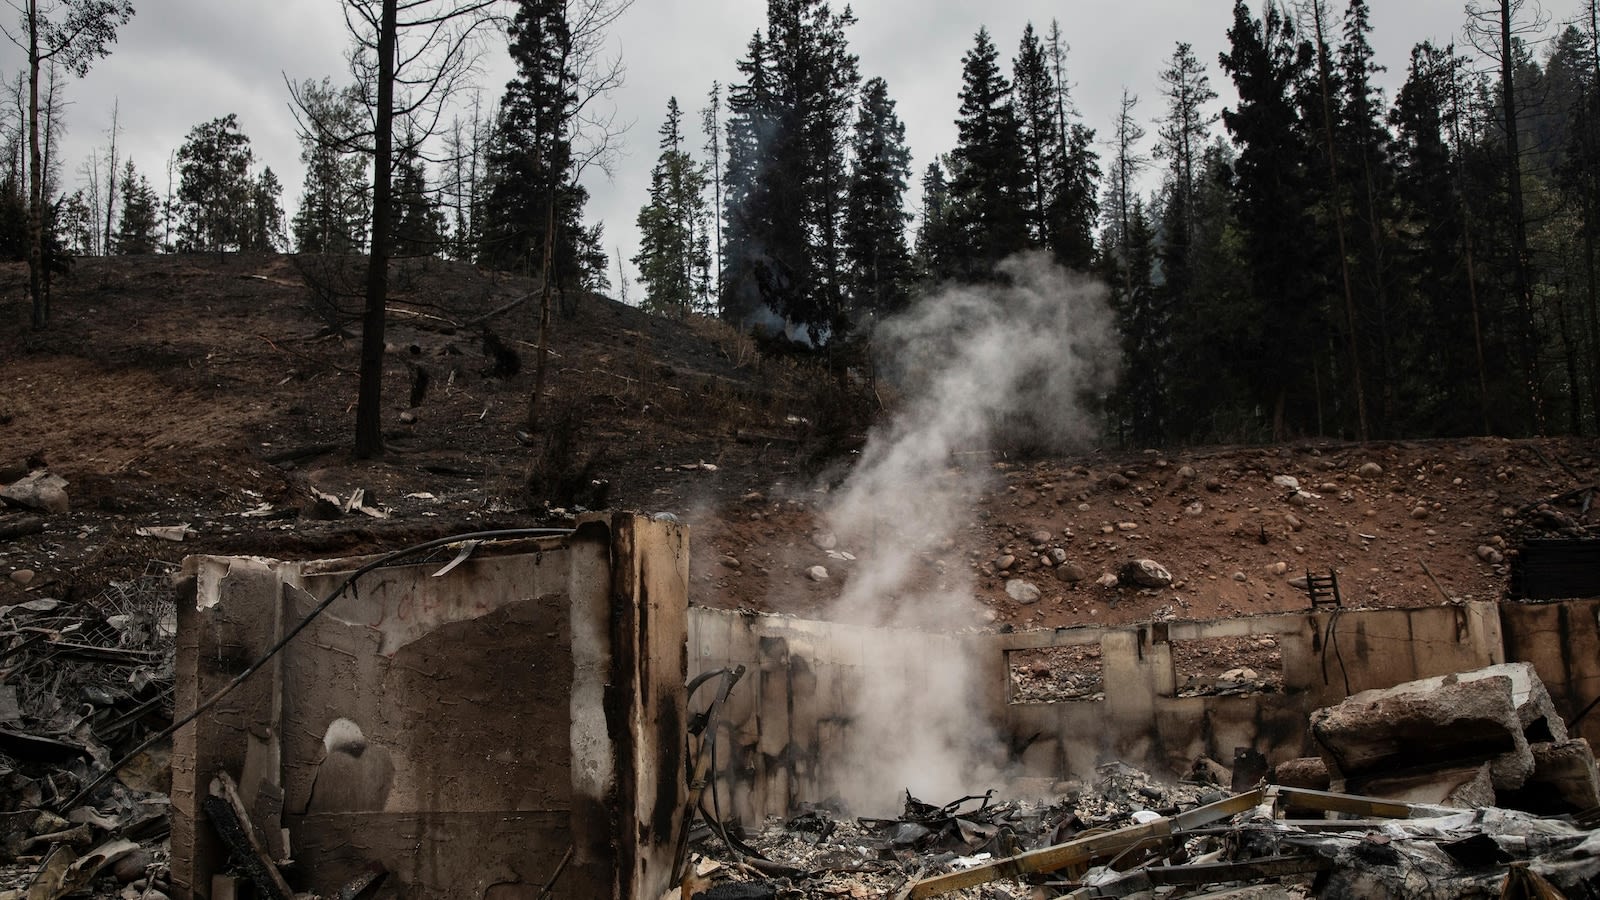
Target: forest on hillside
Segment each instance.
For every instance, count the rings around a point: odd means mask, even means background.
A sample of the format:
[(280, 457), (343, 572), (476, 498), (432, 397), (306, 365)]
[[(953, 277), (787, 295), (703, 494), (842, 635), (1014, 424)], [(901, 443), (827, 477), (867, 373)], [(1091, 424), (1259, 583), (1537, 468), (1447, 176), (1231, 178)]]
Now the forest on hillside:
[[(1120, 326), (1124, 374), (1103, 405), (1107, 438), (1127, 446), (1289, 439), (1600, 433), (1600, 0), (1587, 0), (1573, 21), (1549, 22), (1521, 0), (1479, 0), (1467, 6), (1459, 44), (1418, 43), (1393, 98), (1379, 89), (1368, 0), (1235, 3), (1218, 67), (1237, 98), (1218, 113), (1210, 63), (1179, 41), (1160, 74), (1161, 96), (1141, 100), (1126, 92), (1113, 122), (1086, 122), (1072, 98), (1068, 41), (1057, 21), (1005, 36), (979, 29), (962, 58), (956, 144), (914, 173), (893, 85), (869, 74), (849, 43), (853, 12), (824, 0), (771, 0), (737, 63), (738, 79), (664, 108), (646, 196), (639, 198), (638, 284), (630, 286), (585, 211), (584, 173), (614, 162), (620, 132), (594, 109), (622, 74), (599, 48), (630, 0), (429, 0), (410, 25), (445, 22), (383, 68), (386, 0), (354, 0), (352, 82), (312, 78), (292, 84), (306, 174), (293, 215), (284, 213), (282, 185), (231, 115), (195, 124), (160, 171), (142, 171), (118, 155), (116, 126), (66, 191), (63, 162), (51, 155), (69, 77), (112, 49), (116, 24), (133, 14), (128, 0), (48, 0), (43, 14), (100, 16), (100, 42), (74, 47), (63, 29), (59, 56), (35, 48), (0, 110), (0, 254), (49, 272), (81, 254), (265, 251), (372, 257), (438, 256), (542, 277), (551, 294), (610, 292), (662, 316), (719, 316), (744, 329), (783, 330), (833, 360), (855, 360), (878, 322), (949, 282), (993, 282), (999, 261), (1030, 250), (1103, 282)], [(486, 34), (506, 44), (517, 71), (494, 105), (442, 113), (441, 101), (471, 73), (455, 53)]]

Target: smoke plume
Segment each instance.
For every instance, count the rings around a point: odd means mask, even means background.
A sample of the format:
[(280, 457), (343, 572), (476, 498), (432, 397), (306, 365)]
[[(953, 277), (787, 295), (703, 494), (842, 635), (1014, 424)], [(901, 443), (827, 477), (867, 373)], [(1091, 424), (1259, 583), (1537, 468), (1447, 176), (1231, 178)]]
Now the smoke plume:
[(929, 802), (942, 803), (994, 784), (1005, 754), (991, 724), (976, 714), (996, 667), (961, 653), (962, 643), (941, 635), (972, 629), (980, 622), (969, 562), (951, 552), (975, 520), (976, 501), (992, 474), (990, 450), (997, 447), (1063, 450), (1090, 440), (1095, 430), (1094, 402), (1113, 385), (1119, 360), (1113, 315), (1102, 286), (1053, 265), (1043, 253), (1016, 256), (999, 266), (1009, 284), (946, 287), (878, 328), (874, 340), (890, 361), (891, 377), (906, 395), (899, 413), (871, 433), (860, 459), (825, 511), (841, 546), (862, 548), (832, 619), (918, 631), (868, 647), (874, 668), (864, 672), (849, 731), (855, 762), (839, 791), (862, 813), (896, 813), (904, 789)]

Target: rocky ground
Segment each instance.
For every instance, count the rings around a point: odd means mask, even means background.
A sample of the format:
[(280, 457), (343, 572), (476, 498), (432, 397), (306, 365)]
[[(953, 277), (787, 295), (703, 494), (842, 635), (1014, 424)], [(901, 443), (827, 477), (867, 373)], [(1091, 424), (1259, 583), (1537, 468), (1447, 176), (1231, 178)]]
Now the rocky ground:
[[(542, 428), (527, 429), (536, 330), (530, 282), (429, 260), (398, 264), (384, 409), (388, 456), (360, 462), (349, 455), (358, 342), (329, 328), (307, 286), (309, 264), (286, 257), (88, 259), (56, 287), (54, 327), (39, 335), (17, 327), (0, 334), (0, 485), (41, 467), (65, 481), (67, 511), (41, 516), (42, 531), (0, 538), (0, 607), (33, 597), (82, 598), (196, 551), (294, 556), (349, 554), (487, 526), (557, 522), (583, 504), (673, 512), (693, 525), (692, 603), (823, 616), (852, 577), (871, 568), (922, 523), (891, 523), (860, 544), (842, 545), (829, 534), (825, 512), (851, 458), (833, 451), (865, 437), (831, 434), (825, 380), (803, 361), (768, 356), (716, 324), (661, 320), (600, 298), (585, 298), (571, 316), (557, 316)], [(1306, 440), (1291, 445), (1134, 452), (1095, 451), (1036, 461), (970, 453), (956, 463), (987, 476), (987, 488), (945, 540), (917, 557), (911, 594), (945, 588), (972, 594), (979, 601), (947, 627), (1022, 628), (1275, 612), (1306, 606), (1305, 574), (1336, 572), (1346, 604), (1405, 606), (1502, 595), (1509, 550), (1524, 533), (1585, 532), (1600, 456), (1594, 440), (1467, 440), (1362, 444)], [(24, 271), (0, 269), (0, 319), (22, 323)]]
[[(564, 523), (580, 508), (605, 506), (675, 514), (691, 525), (690, 601), (702, 606), (832, 617), (850, 584), (910, 557), (909, 588), (871, 601), (888, 609), (939, 594), (971, 598), (933, 623), (949, 629), (1017, 629), (1238, 615), (1305, 608), (1305, 576), (1336, 573), (1346, 605), (1406, 606), (1503, 596), (1515, 546), (1527, 535), (1590, 534), (1600, 445), (1588, 439), (1343, 443), (1310, 439), (1282, 446), (1145, 451), (1090, 450), (1043, 459), (976, 450), (951, 459), (951, 474), (978, 475), (981, 487), (953, 523), (885, 522), (860, 539), (835, 535), (828, 514), (868, 433), (863, 411), (892, 412), (893, 398), (826, 375), (817, 360), (770, 354), (714, 322), (663, 320), (589, 296), (556, 316), (547, 388), (529, 425), (537, 329), (530, 281), (427, 260), (396, 264), (383, 409), (387, 454), (359, 461), (349, 453), (359, 341), (339, 324), (339, 267), (279, 256), (87, 259), (56, 285), (52, 328), (27, 331), (23, 268), (0, 267), (0, 525), (0, 773), (15, 804), (0, 798), (0, 842), (21, 867), (0, 872), (0, 891), (40, 872), (35, 837), (69, 831), (81, 838), (105, 823), (36, 821), (38, 803), (72, 787), (91, 759), (122, 752), (170, 718), (170, 572), (192, 552), (302, 557), (361, 554), (469, 530)], [(1217, 641), (1174, 649), (1185, 692), (1273, 691), (1279, 651), (1270, 638)], [(1046, 650), (1013, 666), (1016, 696), (1043, 699), (1092, 696), (1103, 689), (1093, 647)], [(127, 895), (160, 898), (161, 858), (121, 848)], [(118, 785), (128, 821), (160, 816), (161, 784)], [(903, 882), (905, 871), (843, 872), (835, 896), (851, 896), (869, 874)]]

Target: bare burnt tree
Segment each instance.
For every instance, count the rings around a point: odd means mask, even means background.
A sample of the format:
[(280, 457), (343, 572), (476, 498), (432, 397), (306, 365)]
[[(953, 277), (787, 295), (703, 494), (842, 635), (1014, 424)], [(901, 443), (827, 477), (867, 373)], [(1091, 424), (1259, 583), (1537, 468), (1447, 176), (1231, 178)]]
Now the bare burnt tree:
[(605, 33), (632, 4), (633, 0), (559, 0), (565, 34), (559, 49), (556, 94), (566, 100), (557, 115), (553, 134), (546, 136), (551, 144), (569, 144), (571, 163), (563, 176), (551, 179), (544, 200), (545, 223), (540, 272), (540, 317), (535, 386), (527, 404), (526, 423), (530, 431), (537, 430), (537, 405), (545, 384), (554, 289), (555, 235), (558, 198), (564, 189), (577, 184), (591, 166), (610, 174), (626, 125), (619, 123), (615, 109), (602, 103), (622, 83), (625, 71), (620, 54), (609, 53)]
[(343, 0), (346, 26), (353, 40), (349, 66), (369, 115), (360, 133), (342, 133), (330, 123), (316, 121), (303, 102), (293, 104), (302, 132), (373, 157), (372, 223), (362, 319), (362, 339), (354, 446), (358, 458), (371, 458), (384, 452), (381, 427), (382, 382), (394, 163), (399, 154), (416, 151), (439, 131), (448, 99), (475, 75), (481, 36), (499, 21), (495, 11), (505, 0)]
[(29, 290), (32, 303), (32, 328), (41, 329), (48, 325), (48, 296), (44, 290), (43, 227), (44, 178), (44, 151), (41, 143), (39, 90), (41, 69), (55, 63), (82, 77), (95, 59), (107, 55), (119, 29), (134, 13), (131, 0), (4, 0), (21, 17), (17, 28), (0, 26), (7, 38), (27, 54), (29, 103), (28, 116), (29, 174), (28, 232), (29, 236)]

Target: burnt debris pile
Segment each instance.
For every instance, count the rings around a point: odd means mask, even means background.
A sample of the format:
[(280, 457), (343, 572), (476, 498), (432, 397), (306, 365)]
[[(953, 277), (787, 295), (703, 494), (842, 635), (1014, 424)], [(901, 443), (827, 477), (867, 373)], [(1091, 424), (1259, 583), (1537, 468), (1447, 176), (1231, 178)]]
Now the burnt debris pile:
[[(96, 598), (76, 603), (56, 599), (49, 579), (26, 579), (24, 601), (0, 607), (0, 896), (45, 900), (89, 892), (112, 897), (120, 891), (149, 900), (164, 897), (168, 809), (170, 741), (140, 747), (171, 724), (173, 704), (173, 599), (170, 572), (155, 564), (141, 577), (115, 583)], [(82, 794), (118, 761), (124, 761), (115, 779)]]
[(1240, 753), (1232, 771), (1210, 759), (1197, 760), (1185, 780), (1169, 785), (1118, 762), (1100, 765), (1090, 780), (1057, 782), (1044, 800), (997, 799), (994, 790), (935, 806), (906, 794), (902, 814), (890, 819), (846, 816), (835, 806), (807, 806), (799, 814), (752, 829), (711, 821), (691, 834), (694, 857), (678, 896), (689, 899), (846, 897), (1119, 898), (1306, 896), (1350, 898), (1381, 896), (1574, 898), (1600, 896), (1600, 781), (1588, 742), (1570, 733), (1539, 678), (1528, 664), (1504, 664), (1356, 694), (1311, 716), (1307, 741), (1318, 755), (1260, 767), (1260, 754)]

